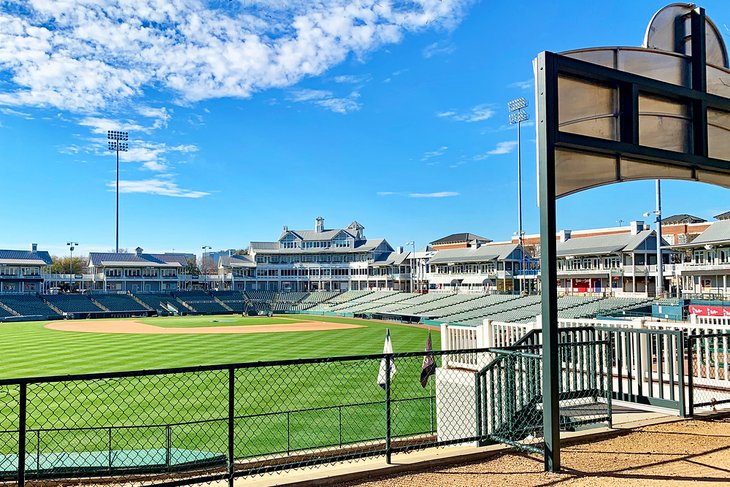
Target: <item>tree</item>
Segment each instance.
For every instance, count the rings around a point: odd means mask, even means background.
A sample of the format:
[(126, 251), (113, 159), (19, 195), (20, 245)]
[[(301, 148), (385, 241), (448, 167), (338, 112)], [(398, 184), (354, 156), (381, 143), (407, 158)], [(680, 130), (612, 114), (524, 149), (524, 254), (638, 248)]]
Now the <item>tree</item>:
[(81, 257), (73, 257), (73, 260), (69, 257), (52, 256), (52, 263), (48, 269), (50, 274), (66, 274), (70, 273), (75, 274), (82, 274), (86, 268), (86, 261)]
[(200, 276), (200, 271), (196, 263), (196, 259), (193, 257), (191, 257), (186, 260), (186, 264), (183, 270), (186, 275), (195, 276)]

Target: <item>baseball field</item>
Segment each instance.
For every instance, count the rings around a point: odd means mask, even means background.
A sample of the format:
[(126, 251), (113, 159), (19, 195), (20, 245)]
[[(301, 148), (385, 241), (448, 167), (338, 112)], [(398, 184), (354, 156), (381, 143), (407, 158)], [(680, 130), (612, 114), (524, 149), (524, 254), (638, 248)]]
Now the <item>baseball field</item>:
[[(57, 453), (96, 452), (111, 459), (137, 452), (175, 451), (220, 454), (226, 452), (229, 387), (233, 386), (236, 458), (249, 458), (317, 448), (356, 444), (384, 438), (385, 391), (376, 383), (381, 360), (330, 361), (195, 371), (157, 375), (31, 383), (27, 386), (27, 451), (41, 466)], [(428, 332), (427, 328), (347, 318), (297, 315), (266, 317), (225, 316), (208, 316), (13, 323), (0, 325), (1, 379), (182, 367), (382, 353), (386, 329), (390, 329), (394, 352), (423, 351)], [(423, 357), (398, 358), (391, 388), (392, 436), (430, 435), (435, 427), (433, 390), (418, 383)], [(19, 386), (13, 384), (0, 385), (0, 455), (17, 452)], [(440, 344), (438, 330), (432, 330), (434, 348)], [(145, 459), (127, 459), (143, 465)]]

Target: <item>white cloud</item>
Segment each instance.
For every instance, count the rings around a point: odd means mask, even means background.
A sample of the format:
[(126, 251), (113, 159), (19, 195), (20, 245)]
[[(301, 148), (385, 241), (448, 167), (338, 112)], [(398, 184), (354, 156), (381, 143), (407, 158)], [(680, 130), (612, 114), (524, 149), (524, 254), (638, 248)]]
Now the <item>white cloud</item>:
[(473, 107), (466, 112), (462, 113), (459, 113), (453, 110), (439, 112), (435, 115), (440, 118), (445, 118), (470, 123), (483, 121), (492, 117), (496, 113), (491, 106), (486, 104), (481, 104)]
[(371, 76), (366, 74), (364, 75), (340, 75), (333, 78), (334, 82), (342, 84), (362, 84), (367, 82), (371, 80)]
[(442, 146), (438, 148), (438, 149), (424, 153), (424, 154), (421, 159), (422, 161), (426, 161), (430, 159), (444, 155), (447, 151), (448, 150), (448, 146)]
[(130, 120), (116, 120), (99, 117), (87, 117), (79, 120), (80, 125), (90, 128), (93, 133), (106, 135), (107, 131), (112, 130), (118, 130), (132, 132), (149, 132), (149, 128)]
[(167, 108), (165, 107), (156, 108), (148, 107), (139, 107), (137, 110), (139, 114), (145, 117), (154, 119), (152, 128), (155, 129), (163, 128), (167, 127), (168, 121), (170, 120), (171, 116)]
[(514, 151), (517, 146), (517, 141), (505, 141), (497, 143), (495, 148), (490, 150), (485, 153), (476, 155), (472, 158), (475, 160), (482, 160), (486, 159), (490, 156), (508, 154)]
[(361, 105), (357, 100), (360, 96), (359, 92), (354, 91), (345, 97), (335, 97), (332, 92), (327, 90), (321, 90), (303, 89), (301, 90), (295, 90), (290, 93), (290, 100), (297, 102), (309, 102), (336, 113), (346, 114), (360, 109)]
[(334, 0), (248, 0), (244, 2), (204, 2), (200, 0), (178, 0), (171, 2), (156, 0), (121, 0), (115, 3), (92, 0), (61, 1), (29, 0), (19, 8), (7, 8), (0, 12), (0, 71), (10, 84), (0, 95), (1, 105), (52, 107), (83, 113), (90, 113), (134, 99), (151, 89), (173, 92), (183, 102), (223, 97), (247, 97), (260, 90), (292, 86), (304, 78), (319, 75), (352, 55), (360, 56), (381, 46), (399, 42), (405, 34), (430, 28), (453, 27), (459, 22), (470, 0), (418, 0), (396, 5), (389, 2)]
[(513, 152), (517, 145), (517, 141), (506, 141), (502, 142), (499, 142), (495, 148), (487, 152), (488, 155), (498, 155), (507, 154)]
[(391, 196), (401, 194), (397, 192), (387, 191), (380, 191), (382, 192), (377, 192), (377, 195), (380, 196)]
[(412, 198), (436, 198), (455, 197), (461, 194), (457, 192), (445, 191), (443, 192), (421, 193), (409, 193), (408, 196)]
[(422, 51), (422, 55), (425, 59), (429, 59), (437, 55), (444, 55), (453, 53), (456, 49), (455, 45), (451, 42), (439, 41), (428, 45)]
[(509, 88), (516, 88), (526, 90), (531, 89), (533, 86), (533, 79), (531, 78), (526, 80), (514, 82), (508, 85)]
[[(119, 180), (119, 189), (120, 193), (137, 193), (157, 195), (174, 197), (191, 198), (197, 199), (210, 194), (209, 192), (190, 190), (181, 188), (173, 181), (156, 178), (151, 179), (139, 180)], [(115, 182), (110, 182), (106, 185), (112, 190), (116, 187)]]

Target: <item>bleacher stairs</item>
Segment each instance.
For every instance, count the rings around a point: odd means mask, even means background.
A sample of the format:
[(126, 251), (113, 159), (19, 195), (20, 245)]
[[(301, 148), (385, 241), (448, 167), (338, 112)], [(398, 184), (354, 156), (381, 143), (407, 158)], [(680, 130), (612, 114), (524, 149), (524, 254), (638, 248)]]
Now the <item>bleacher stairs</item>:
[(8, 306), (0, 302), (0, 307), (9, 313), (13, 316), (20, 316), (22, 315)]
[(108, 312), (112, 311), (111, 310), (92, 297), (90, 296), (89, 298), (91, 301), (93, 303), (104, 311)]
[(154, 311), (154, 309), (148, 305), (136, 296), (130, 292), (129, 296), (135, 301), (148, 311)]

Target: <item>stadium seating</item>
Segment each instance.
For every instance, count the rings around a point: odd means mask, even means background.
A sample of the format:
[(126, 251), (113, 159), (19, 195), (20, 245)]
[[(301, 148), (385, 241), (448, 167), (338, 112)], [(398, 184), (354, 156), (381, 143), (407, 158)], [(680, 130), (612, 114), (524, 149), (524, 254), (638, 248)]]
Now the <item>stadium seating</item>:
[(36, 317), (40, 316), (45, 317), (59, 317), (58, 313), (51, 308), (39, 297), (33, 294), (25, 294), (23, 295), (0, 295), (0, 302), (17, 312), (22, 316)]
[(226, 308), (218, 302), (209, 294), (203, 291), (177, 291), (172, 293), (175, 298), (183, 303), (194, 312), (205, 314), (223, 314), (230, 313), (230, 310)]
[(96, 294), (90, 296), (91, 299), (110, 311), (115, 312), (144, 312), (148, 310), (145, 307), (128, 295), (120, 294)]
[(168, 303), (172, 303), (176, 310), (182, 307), (170, 293), (135, 293), (135, 297), (157, 312), (160, 315), (166, 315), (170, 313), (165, 305)]
[(64, 312), (69, 313), (92, 313), (103, 312), (104, 310), (92, 302), (92, 300), (87, 296), (83, 295), (63, 294), (57, 295), (48, 295), (44, 296), (47, 302)]
[(8, 317), (15, 316), (4, 308), (0, 307), (0, 320), (4, 320), (3, 319)]

